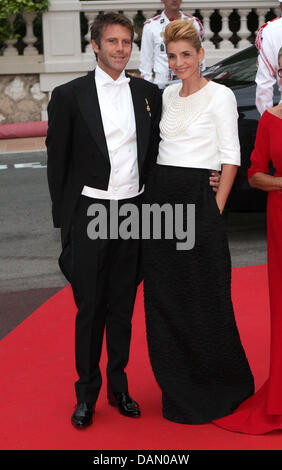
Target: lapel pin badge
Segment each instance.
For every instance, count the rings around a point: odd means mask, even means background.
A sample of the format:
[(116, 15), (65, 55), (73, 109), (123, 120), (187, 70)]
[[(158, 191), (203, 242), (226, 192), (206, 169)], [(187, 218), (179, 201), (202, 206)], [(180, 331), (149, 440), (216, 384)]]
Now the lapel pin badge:
[(146, 106), (147, 104), (146, 108), (149, 113), (149, 114), (151, 118), (151, 115), (149, 103), (147, 99), (148, 98), (145, 98)]

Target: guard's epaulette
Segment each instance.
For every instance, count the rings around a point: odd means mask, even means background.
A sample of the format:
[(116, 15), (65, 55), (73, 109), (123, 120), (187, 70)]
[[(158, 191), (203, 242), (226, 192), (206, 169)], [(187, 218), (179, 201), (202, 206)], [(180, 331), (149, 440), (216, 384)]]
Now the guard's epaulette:
[(160, 18), (161, 16), (160, 14), (152, 18), (148, 19), (144, 22), (144, 25), (156, 20)]
[(184, 15), (192, 19), (194, 19), (194, 17), (188, 13), (184, 12), (183, 13)]
[(273, 19), (268, 21), (259, 27), (258, 31), (257, 32), (257, 36), (260, 33), (261, 34), (264, 28), (268, 26), (271, 23), (281, 18), (282, 17), (277, 17)]
[(183, 11), (184, 16), (185, 16), (192, 20), (192, 19), (197, 21), (197, 22), (199, 26), (201, 39), (203, 39), (204, 33), (204, 29), (203, 25), (199, 19), (199, 18), (193, 16), (188, 13), (184, 12)]
[(266, 55), (263, 49), (263, 36), (262, 38), (263, 31), (269, 24), (281, 18), (277, 17), (265, 23), (258, 29), (255, 41), (255, 45), (258, 50), (263, 61), (265, 65), (269, 71), (272, 76), (274, 77), (276, 76), (276, 72), (275, 67), (271, 64)]
[(264, 29), (270, 24), (275, 21), (281, 18), (282, 17), (277, 17), (267, 22), (260, 26), (257, 32), (256, 37), (255, 44), (258, 50), (260, 49), (261, 45), (262, 34)]

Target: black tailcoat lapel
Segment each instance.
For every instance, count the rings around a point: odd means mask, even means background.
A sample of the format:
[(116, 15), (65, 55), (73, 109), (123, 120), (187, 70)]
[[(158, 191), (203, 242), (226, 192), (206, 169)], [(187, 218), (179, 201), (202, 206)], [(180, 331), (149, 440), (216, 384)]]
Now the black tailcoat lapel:
[(102, 119), (98, 98), (95, 80), (95, 70), (89, 73), (85, 78), (86, 82), (81, 82), (77, 83), (76, 87), (77, 95), (77, 102), (83, 116), (86, 124), (92, 136), (102, 152), (106, 159), (110, 162), (104, 129)]

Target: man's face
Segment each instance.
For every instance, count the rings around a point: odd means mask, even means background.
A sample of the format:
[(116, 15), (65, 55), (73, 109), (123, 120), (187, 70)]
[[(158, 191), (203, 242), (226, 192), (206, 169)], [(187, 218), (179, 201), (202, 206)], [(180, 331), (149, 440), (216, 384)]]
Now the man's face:
[(163, 4), (164, 2), (165, 9), (170, 11), (172, 12), (180, 10), (181, 0), (162, 0)]
[(105, 26), (102, 32), (100, 48), (93, 39), (91, 42), (94, 51), (97, 55), (97, 61), (99, 66), (103, 70), (115, 80), (116, 80), (124, 69), (130, 58), (132, 46), (131, 33), (126, 27), (118, 24), (114, 24)]

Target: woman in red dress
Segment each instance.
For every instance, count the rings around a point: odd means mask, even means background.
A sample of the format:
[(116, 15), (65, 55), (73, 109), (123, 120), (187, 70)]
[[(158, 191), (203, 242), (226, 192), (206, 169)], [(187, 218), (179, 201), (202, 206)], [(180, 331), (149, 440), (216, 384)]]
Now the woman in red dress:
[[(282, 429), (282, 297), (281, 293), (282, 283), (282, 103), (264, 112), (259, 122), (254, 150), (251, 157), (251, 166), (249, 170), (249, 182), (251, 186), (268, 192), (267, 213), (267, 236), (268, 270), (271, 323), (271, 341), (269, 378), (257, 392), (243, 403), (230, 415), (212, 422), (225, 429), (250, 434), (263, 434), (278, 429)], [(279, 52), (279, 67), (278, 74), (282, 84), (282, 46)], [(274, 176), (269, 175), (269, 164), (271, 160), (275, 171)]]

